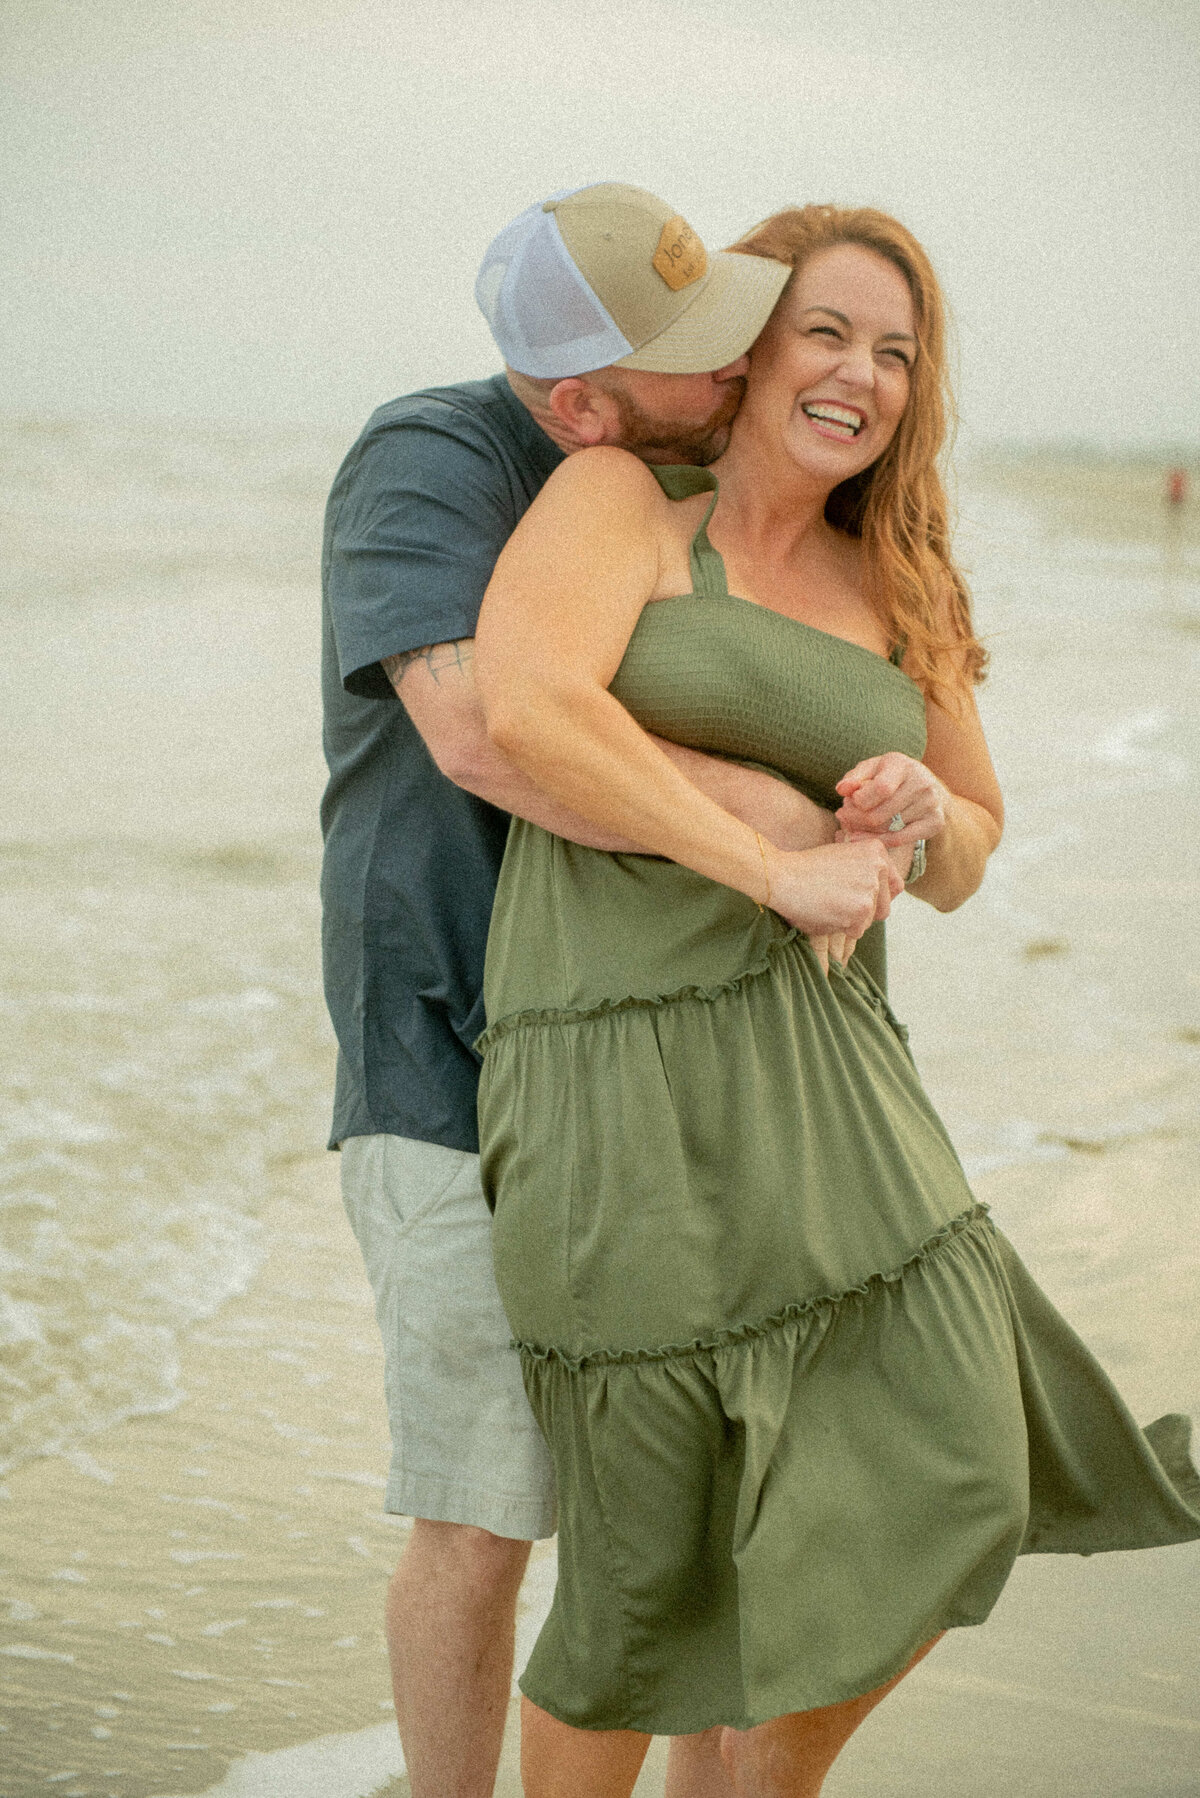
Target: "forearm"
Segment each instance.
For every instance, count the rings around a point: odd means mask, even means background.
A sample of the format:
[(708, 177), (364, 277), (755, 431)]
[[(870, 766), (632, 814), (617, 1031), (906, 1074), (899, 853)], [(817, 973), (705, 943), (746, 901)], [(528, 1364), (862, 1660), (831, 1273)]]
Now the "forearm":
[(507, 692), (488, 708), (488, 728), (495, 745), (544, 792), (607, 831), (639, 841), (646, 852), (659, 854), (760, 900), (765, 886), (762, 854), (754, 826), (738, 819), (690, 780), (672, 752), (647, 734), (605, 689), (588, 686), (550, 686), (539, 683), (535, 689)]
[[(655, 737), (653, 741), (693, 786), (780, 849), (797, 850), (821, 846), (835, 840), (836, 826), (832, 814), (774, 775)], [(468, 766), (456, 769), (456, 783), (497, 807), (580, 845), (613, 853), (645, 853), (642, 845), (619, 833), (604, 829), (548, 794), (491, 743), (477, 748)]]
[(907, 890), (941, 912), (953, 911), (973, 895), (981, 884), (989, 857), (999, 841), (1001, 830), (996, 818), (983, 805), (950, 793), (945, 803), (945, 827), (927, 843), (926, 872)]
[(490, 804), (577, 844), (611, 853), (644, 853), (641, 845), (626, 835), (605, 828), (564, 804), (536, 784), (528, 774), (486, 739), (472, 747), (469, 755), (441, 768), (454, 783)]
[(558, 801), (540, 787), (490, 741), (473, 673), (474, 645), (470, 638), (424, 646), (384, 657), (381, 664), (438, 769), (456, 785), (492, 805), (584, 846), (612, 852), (637, 852), (641, 846), (630, 839), (604, 829)]
[(687, 779), (725, 811), (749, 825), (780, 849), (797, 851), (833, 843), (838, 829), (832, 812), (809, 799), (784, 780), (766, 772), (654, 737), (654, 741)]

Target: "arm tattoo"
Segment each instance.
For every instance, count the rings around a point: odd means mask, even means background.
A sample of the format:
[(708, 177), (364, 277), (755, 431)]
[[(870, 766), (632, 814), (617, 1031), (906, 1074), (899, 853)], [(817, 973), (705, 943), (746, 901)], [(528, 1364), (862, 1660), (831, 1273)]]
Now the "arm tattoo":
[(405, 674), (412, 665), (419, 661), (424, 662), (434, 682), (440, 684), (442, 674), (452, 670), (465, 675), (474, 654), (472, 638), (427, 645), (381, 658), (381, 665), (398, 694)]

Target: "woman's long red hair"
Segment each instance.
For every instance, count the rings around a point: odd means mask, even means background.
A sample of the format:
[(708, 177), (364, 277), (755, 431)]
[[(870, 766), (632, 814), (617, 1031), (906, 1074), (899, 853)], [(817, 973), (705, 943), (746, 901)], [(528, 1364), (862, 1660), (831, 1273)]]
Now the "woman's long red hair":
[(889, 260), (905, 277), (912, 297), (918, 342), (908, 402), (892, 441), (875, 464), (833, 490), (825, 507), (829, 522), (863, 541), (868, 592), (894, 641), (906, 643), (905, 668), (933, 700), (953, 710), (971, 685), (982, 680), (988, 655), (973, 630), (969, 590), (951, 555), (947, 497), (937, 461), (955, 412), (948, 378), (945, 306), (933, 268), (922, 246), (897, 220), (875, 209), (812, 204), (775, 213), (729, 247), (732, 251), (772, 258), (798, 269), (818, 251), (846, 243), (864, 247)]

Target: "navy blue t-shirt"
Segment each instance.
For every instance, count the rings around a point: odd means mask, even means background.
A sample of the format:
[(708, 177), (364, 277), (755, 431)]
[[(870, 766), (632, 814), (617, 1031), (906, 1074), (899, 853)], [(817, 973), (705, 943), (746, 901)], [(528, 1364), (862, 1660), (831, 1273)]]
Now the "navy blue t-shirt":
[(350, 1136), (385, 1131), (464, 1150), (477, 1151), (476, 1099), (479, 1059), (471, 1045), (484, 1026), (482, 988), (487, 933), (509, 816), (455, 786), (439, 771), (381, 667), (380, 658), (424, 645), (473, 637), (482, 598), (501, 548), (562, 456), (500, 377), (422, 392), (393, 401), (375, 412), (337, 474), (327, 507), (323, 555), (323, 649), (324, 749), (331, 776), (321, 805), (325, 850), (322, 879), (324, 987), (339, 1046), (331, 1147)]

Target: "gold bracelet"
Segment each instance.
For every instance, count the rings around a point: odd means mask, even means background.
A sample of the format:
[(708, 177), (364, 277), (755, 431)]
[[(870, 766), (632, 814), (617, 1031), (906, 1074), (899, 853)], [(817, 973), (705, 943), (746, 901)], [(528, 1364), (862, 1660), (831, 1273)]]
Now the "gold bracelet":
[(763, 867), (766, 892), (766, 902), (758, 904), (759, 912), (764, 912), (766, 908), (771, 906), (771, 891), (768, 867), (763, 839), (761, 833), (756, 830), (755, 834), (758, 845)]

